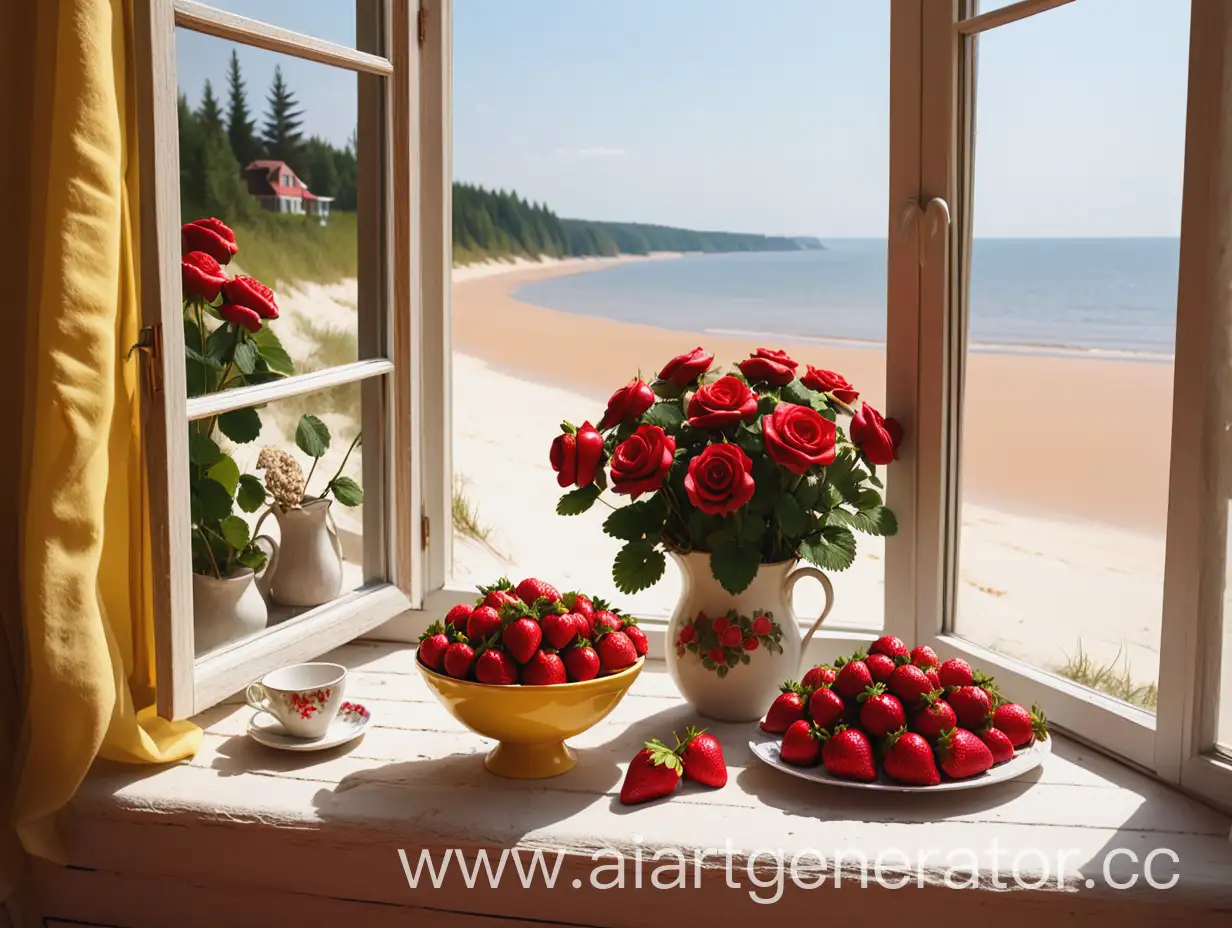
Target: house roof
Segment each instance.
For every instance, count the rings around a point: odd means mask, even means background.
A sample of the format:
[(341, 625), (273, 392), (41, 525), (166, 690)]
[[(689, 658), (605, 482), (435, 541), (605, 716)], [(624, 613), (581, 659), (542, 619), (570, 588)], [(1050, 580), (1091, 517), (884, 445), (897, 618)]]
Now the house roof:
[[(249, 182), (250, 193), (257, 195), (274, 195), (290, 197), (299, 197), (306, 200), (315, 200), (332, 201), (334, 197), (326, 197), (314, 195), (284, 160), (258, 159), (249, 163), (245, 169)], [(290, 173), (297, 182), (296, 186), (284, 185), (281, 180), (286, 173)]]

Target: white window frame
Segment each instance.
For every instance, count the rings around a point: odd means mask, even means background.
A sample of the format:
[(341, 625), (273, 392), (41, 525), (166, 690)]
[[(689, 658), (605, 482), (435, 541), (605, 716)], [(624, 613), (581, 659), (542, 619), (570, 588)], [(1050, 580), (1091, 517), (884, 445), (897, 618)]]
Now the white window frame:
[[(416, 16), (408, 0), (356, 0), (358, 44), (383, 53), (361, 51), (186, 0), (150, 0), (136, 5), (143, 245), (141, 257), (142, 310), (151, 359), (145, 370), (145, 448), (149, 486), (155, 608), (155, 655), (158, 710), (165, 718), (187, 718), (228, 696), (273, 667), (314, 656), (357, 637), (419, 603), (422, 596), (419, 482), (413, 463), (419, 460), (419, 379), (413, 375), (419, 351), (418, 226), (418, 50)], [(187, 399), (181, 305), (175, 34), (176, 26), (358, 73), (360, 151), (360, 303), (362, 318), (357, 362), (274, 382)], [(192, 419), (349, 383), (360, 383), (363, 395), (365, 514), (363, 586), (255, 636), (197, 658), (194, 645), (189, 534), (187, 432)]]

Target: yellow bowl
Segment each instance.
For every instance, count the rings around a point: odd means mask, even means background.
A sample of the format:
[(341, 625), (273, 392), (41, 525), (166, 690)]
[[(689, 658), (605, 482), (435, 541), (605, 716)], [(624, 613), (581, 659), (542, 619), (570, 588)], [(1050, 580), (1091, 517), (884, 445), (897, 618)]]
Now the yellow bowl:
[(616, 707), (643, 668), (644, 657), (633, 665), (617, 673), (586, 681), (547, 686), (491, 685), (455, 679), (430, 670), (416, 660), (417, 667), (430, 688), (450, 714), (472, 731), (500, 742), (485, 758), (486, 769), (498, 775), (518, 779), (542, 779), (565, 773), (573, 767), (577, 760), (564, 741), (596, 725)]

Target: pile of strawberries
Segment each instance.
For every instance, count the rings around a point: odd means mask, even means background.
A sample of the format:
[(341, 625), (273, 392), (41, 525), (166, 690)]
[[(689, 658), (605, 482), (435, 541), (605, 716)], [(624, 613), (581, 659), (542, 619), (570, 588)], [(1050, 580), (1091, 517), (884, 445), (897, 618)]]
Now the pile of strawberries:
[(1013, 758), (1016, 750), (1048, 737), (1047, 721), (1036, 705), (1029, 710), (1002, 698), (991, 678), (971, 668), (967, 661), (954, 657), (942, 663), (932, 649), (924, 645), (911, 650), (897, 637), (885, 636), (872, 643), (867, 654), (859, 653), (810, 669), (801, 682), (787, 681), (761, 723), (762, 730), (784, 736), (779, 751), (784, 762), (805, 767), (822, 763), (829, 774), (853, 780), (874, 781), (880, 771), (898, 783), (922, 786), (939, 785), (942, 773), (953, 779), (971, 778)]
[(674, 731), (675, 747), (671, 748), (658, 739), (647, 741), (628, 767), (619, 795), (622, 804), (631, 805), (667, 796), (675, 790), (682, 777), (712, 788), (720, 788), (727, 783), (728, 774), (720, 743), (715, 736), (689, 726), (683, 742)]
[(435, 622), (420, 639), (417, 658), (428, 668), (455, 678), (493, 685), (549, 685), (583, 681), (628, 668), (649, 651), (645, 634), (628, 618), (602, 600), (574, 592), (561, 595), (553, 585), (530, 577), (515, 586), (503, 577), (494, 584), (480, 587), (475, 605), (460, 604), (452, 608), (442, 621)]

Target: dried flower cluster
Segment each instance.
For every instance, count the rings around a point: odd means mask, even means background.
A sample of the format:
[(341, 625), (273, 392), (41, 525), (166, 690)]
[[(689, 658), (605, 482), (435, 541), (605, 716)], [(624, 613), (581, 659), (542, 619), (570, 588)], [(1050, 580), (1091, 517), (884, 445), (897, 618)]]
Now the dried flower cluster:
[(261, 450), (257, 462), (257, 468), (265, 471), (265, 484), (270, 494), (283, 510), (299, 506), (302, 502), (305, 490), (305, 480), (302, 470), (294, 458), (284, 450), (267, 445)]

